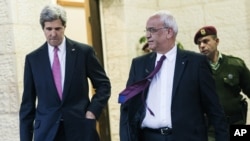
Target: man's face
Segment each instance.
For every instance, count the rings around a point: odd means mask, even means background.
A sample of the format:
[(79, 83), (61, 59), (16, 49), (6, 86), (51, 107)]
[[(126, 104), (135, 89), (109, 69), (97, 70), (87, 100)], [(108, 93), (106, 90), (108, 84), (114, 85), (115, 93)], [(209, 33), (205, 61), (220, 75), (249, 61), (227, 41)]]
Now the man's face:
[(167, 38), (167, 32), (168, 28), (164, 26), (163, 22), (161, 21), (159, 16), (154, 16), (148, 19), (146, 26), (146, 36), (148, 41), (149, 49), (154, 50), (154, 51), (161, 50), (162, 47), (161, 46), (166, 42)]
[(203, 37), (199, 38), (197, 42), (198, 46), (199, 49), (201, 53), (209, 57), (212, 57), (215, 53), (217, 51), (217, 47), (219, 42), (219, 39), (218, 38), (213, 36), (214, 35), (210, 35)]
[(61, 20), (59, 19), (49, 22), (45, 22), (44, 25), (44, 29), (43, 29), (47, 42), (52, 46), (57, 46), (61, 44), (63, 40), (64, 36), (65, 27), (62, 24)]

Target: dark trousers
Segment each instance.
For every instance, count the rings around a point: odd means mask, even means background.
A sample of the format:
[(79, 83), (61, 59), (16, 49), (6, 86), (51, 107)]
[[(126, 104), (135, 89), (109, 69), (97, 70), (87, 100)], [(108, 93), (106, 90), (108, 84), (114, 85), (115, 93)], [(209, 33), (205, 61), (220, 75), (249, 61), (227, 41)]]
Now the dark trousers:
[(66, 141), (66, 137), (65, 134), (63, 121), (61, 121), (58, 129), (57, 134), (54, 140), (55, 141)]
[(74, 136), (74, 137), (72, 136), (70, 140), (68, 136), (68, 139), (66, 139), (64, 124), (64, 123), (65, 122), (61, 121), (56, 135), (54, 141), (100, 141), (98, 133), (95, 131), (88, 129), (81, 131), (82, 132), (81, 136)]
[(173, 141), (173, 136), (171, 134), (165, 135), (158, 133), (149, 131), (147, 130), (143, 130), (142, 128), (140, 135), (141, 133), (140, 137), (140, 141)]

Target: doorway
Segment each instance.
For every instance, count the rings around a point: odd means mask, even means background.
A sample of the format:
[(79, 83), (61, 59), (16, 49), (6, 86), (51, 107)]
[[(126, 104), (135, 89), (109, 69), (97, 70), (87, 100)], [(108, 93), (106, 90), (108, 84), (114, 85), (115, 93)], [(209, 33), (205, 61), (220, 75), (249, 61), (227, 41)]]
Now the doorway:
[[(99, 0), (57, 0), (57, 4), (58, 4), (64, 7), (67, 12), (67, 19), (68, 17), (67, 26), (67, 30), (65, 31), (65, 35), (70, 38), (77, 40), (77, 41), (91, 45), (94, 49), (98, 58), (103, 66), (104, 66), (103, 53), (102, 47), (101, 26), (99, 6)], [(109, 115), (108, 104), (103, 110), (103, 111), (98, 121), (97, 128), (99, 134), (102, 141), (111, 141)], [(90, 95), (92, 94), (90, 91)]]

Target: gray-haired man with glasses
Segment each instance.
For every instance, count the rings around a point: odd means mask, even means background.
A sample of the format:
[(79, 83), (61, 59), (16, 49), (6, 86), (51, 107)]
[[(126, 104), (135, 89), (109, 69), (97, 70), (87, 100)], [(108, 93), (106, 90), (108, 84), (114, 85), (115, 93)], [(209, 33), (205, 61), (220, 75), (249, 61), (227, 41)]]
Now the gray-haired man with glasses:
[(210, 67), (206, 57), (200, 54), (177, 48), (176, 38), (178, 31), (178, 26), (173, 16), (167, 11), (159, 11), (149, 17), (146, 23), (146, 35), (148, 46), (148, 48), (153, 51), (142, 56), (137, 57), (132, 60), (127, 86), (142, 80), (152, 72), (161, 56), (165, 55), (166, 59), (164, 60), (160, 69), (151, 80), (149, 86), (121, 105), (120, 124), (120, 140), (123, 141), (207, 141), (208, 139), (204, 114), (208, 115), (211, 119), (210, 122), (214, 125), (216, 132), (216, 137), (217, 141), (228, 141), (229, 139), (228, 126), (225, 119), (224, 113), (215, 90), (215, 84), (212, 76)]

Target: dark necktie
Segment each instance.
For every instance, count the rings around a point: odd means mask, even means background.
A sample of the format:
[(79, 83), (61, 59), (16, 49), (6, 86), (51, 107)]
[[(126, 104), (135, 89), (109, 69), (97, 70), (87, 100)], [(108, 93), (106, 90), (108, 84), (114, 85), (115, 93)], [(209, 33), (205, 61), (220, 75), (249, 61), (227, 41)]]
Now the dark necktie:
[(141, 92), (146, 88), (148, 87), (151, 81), (154, 76), (160, 69), (164, 60), (165, 60), (166, 56), (164, 55), (162, 55), (155, 68), (146, 78), (140, 81), (136, 82), (133, 84), (124, 89), (119, 95), (118, 102), (120, 103), (124, 103), (128, 100)]
[(62, 88), (61, 79), (61, 75), (60, 62), (58, 56), (58, 52), (59, 48), (58, 47), (54, 47), (54, 60), (52, 65), (52, 69), (54, 81), (57, 89), (58, 94), (60, 98), (61, 100), (62, 98)]

